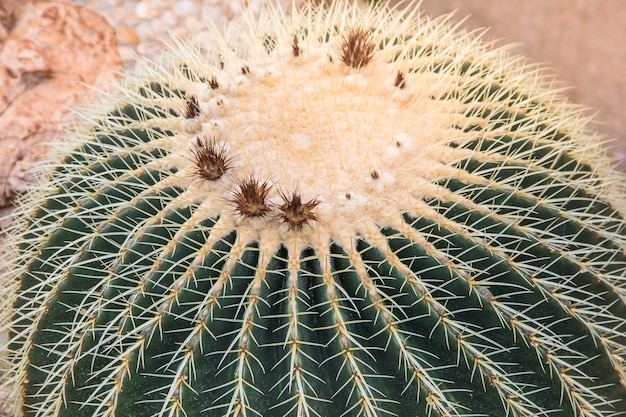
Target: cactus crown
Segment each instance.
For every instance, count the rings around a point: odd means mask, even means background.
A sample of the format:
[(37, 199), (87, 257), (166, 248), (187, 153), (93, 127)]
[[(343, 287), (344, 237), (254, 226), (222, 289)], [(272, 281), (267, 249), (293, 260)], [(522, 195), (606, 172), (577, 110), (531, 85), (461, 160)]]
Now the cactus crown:
[(412, 7), (404, 13), (379, 4), (364, 10), (345, 0), (325, 8), (309, 5), (289, 16), (274, 8), (243, 16), (221, 31), (214, 27), (189, 41), (176, 41), (157, 63), (145, 63), (145, 74), (127, 78), (121, 94), (110, 98), (101, 113), (85, 112), (85, 126), (78, 130), (21, 204), (12, 231), (2, 294), (11, 304), (2, 307), (0, 323), (11, 332), (2, 365), (15, 416), (422, 416), (615, 416), (626, 408), (626, 231), (621, 205), (623, 176), (610, 170), (611, 159), (597, 148), (598, 138), (588, 134), (579, 110), (552, 92), (539, 71), (451, 26), (447, 18), (429, 20)]

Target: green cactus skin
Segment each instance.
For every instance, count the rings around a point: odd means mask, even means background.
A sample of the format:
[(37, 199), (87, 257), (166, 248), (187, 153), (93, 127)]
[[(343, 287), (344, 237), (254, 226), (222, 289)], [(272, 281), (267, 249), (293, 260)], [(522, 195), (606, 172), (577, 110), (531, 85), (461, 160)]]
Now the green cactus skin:
[(612, 161), (588, 132), (580, 108), (565, 102), (537, 69), (451, 26), (447, 18), (431, 20), (415, 11), (401, 12), (379, 4), (364, 9), (340, 0), (326, 10), (311, 5), (289, 16), (273, 9), (235, 21), (222, 32), (215, 28), (187, 42), (178, 42), (156, 63), (145, 63), (144, 74), (128, 78), (120, 95), (85, 113), (85, 126), (76, 129), (58, 158), (43, 168), (40, 183), (21, 202), (11, 236), (0, 323), (10, 333), (1, 366), (13, 416), (36, 417), (380, 416), (603, 417), (623, 415), (626, 408), (626, 231), (621, 186), (626, 178), (611, 169)]

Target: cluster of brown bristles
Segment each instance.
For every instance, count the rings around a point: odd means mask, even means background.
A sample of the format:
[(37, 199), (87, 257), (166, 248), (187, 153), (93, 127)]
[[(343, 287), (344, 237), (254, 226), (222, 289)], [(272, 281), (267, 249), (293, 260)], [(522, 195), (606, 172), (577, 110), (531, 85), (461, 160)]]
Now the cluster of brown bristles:
[(351, 29), (345, 34), (342, 37), (341, 42), (338, 48), (339, 57), (344, 64), (350, 67), (357, 69), (366, 65), (374, 58), (374, 46), (372, 41), (370, 32), (358, 26)]
[[(234, 206), (237, 213), (245, 218), (263, 218), (273, 214), (283, 222), (288, 224), (290, 229), (299, 230), (309, 222), (319, 220), (313, 210), (320, 203), (316, 198), (304, 203), (300, 194), (294, 191), (288, 194), (282, 191), (278, 191), (283, 204), (270, 204), (267, 199), (272, 187), (267, 181), (260, 181), (252, 175), (237, 181), (236, 189), (232, 192), (230, 201)], [(202, 181), (218, 181), (231, 167), (232, 159), (223, 145), (217, 144), (215, 140), (209, 140), (205, 137), (198, 137), (191, 149), (191, 160), (195, 165), (194, 176)], [(356, 26), (343, 35), (337, 49), (339, 59), (347, 66), (357, 69), (367, 65), (374, 57), (374, 44), (370, 32), (362, 27)], [(186, 98), (182, 114), (187, 119), (192, 119), (200, 115), (200, 109), (197, 98), (192, 95)], [(399, 71), (394, 82), (395, 87), (404, 88), (406, 84), (405, 74)], [(301, 51), (295, 38), (292, 47), (294, 57), (298, 57)], [(213, 78), (208, 84), (214, 89), (218, 88), (217, 80)], [(249, 67), (243, 66), (241, 70), (243, 75), (249, 73)], [(377, 179), (379, 175), (377, 171), (372, 171), (371, 175), (373, 179)]]
[[(231, 193), (230, 201), (234, 206), (237, 213), (245, 218), (262, 218), (270, 216), (274, 213), (283, 223), (288, 223), (290, 230), (300, 230), (307, 222), (316, 221), (318, 217), (312, 212), (319, 203), (316, 198), (304, 203), (299, 192), (286, 193), (279, 191), (283, 204), (272, 204), (266, 200), (272, 187), (267, 181), (260, 181), (252, 175), (246, 178), (237, 180), (236, 190)], [(194, 176), (203, 181), (218, 181), (231, 167), (232, 158), (228, 154), (226, 148), (222, 145), (217, 144), (214, 140), (209, 140), (205, 137), (198, 137), (191, 149), (191, 160), (195, 165)]]

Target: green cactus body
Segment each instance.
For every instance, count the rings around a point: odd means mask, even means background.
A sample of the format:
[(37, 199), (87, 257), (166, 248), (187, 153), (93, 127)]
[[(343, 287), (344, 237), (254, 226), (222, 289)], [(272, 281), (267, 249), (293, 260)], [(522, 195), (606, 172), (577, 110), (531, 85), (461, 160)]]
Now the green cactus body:
[(587, 132), (579, 110), (551, 91), (537, 70), (465, 33), (456, 33), (446, 19), (429, 20), (416, 11), (401, 12), (378, 5), (363, 9), (340, 0), (328, 9), (309, 6), (289, 16), (273, 9), (235, 21), (222, 32), (214, 28), (192, 40), (175, 43), (159, 62), (146, 64), (144, 74), (128, 78), (121, 94), (102, 106), (114, 110), (88, 114), (56, 161), (48, 165), (40, 184), (23, 199), (11, 234), (12, 253), (4, 280), (2, 322), (10, 334), (2, 363), (14, 417), (382, 416), (603, 417), (622, 415), (626, 407), (626, 232), (620, 187), (626, 178), (610, 169), (611, 161)]

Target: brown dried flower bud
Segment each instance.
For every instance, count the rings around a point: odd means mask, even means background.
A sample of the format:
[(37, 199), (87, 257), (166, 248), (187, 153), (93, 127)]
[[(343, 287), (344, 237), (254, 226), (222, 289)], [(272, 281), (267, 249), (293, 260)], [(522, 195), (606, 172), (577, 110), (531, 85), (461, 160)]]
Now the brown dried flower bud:
[(183, 112), (183, 116), (187, 119), (191, 119), (197, 117), (200, 113), (200, 109), (199, 104), (195, 95), (191, 95), (186, 98), (185, 106)]
[(360, 27), (355, 27), (350, 29), (347, 34), (343, 35), (338, 50), (340, 58), (346, 65), (357, 69), (364, 66), (370, 62), (374, 56), (372, 39), (370, 33), (366, 30)]
[(279, 215), (282, 221), (289, 224), (290, 229), (297, 230), (301, 229), (303, 225), (311, 221), (317, 221), (317, 216), (311, 211), (320, 203), (315, 199), (311, 200), (303, 204), (301, 197), (298, 193), (294, 192), (290, 197), (281, 193), (282, 198), (284, 203), (279, 208), (281, 212)]
[(236, 210), (240, 215), (253, 218), (256, 217), (263, 217), (271, 210), (265, 200), (272, 186), (266, 181), (260, 182), (252, 176), (251, 176), (241, 181), (238, 185), (239, 189), (235, 192), (231, 201), (234, 203)]
[(191, 158), (195, 165), (194, 175), (203, 180), (214, 181), (218, 180), (230, 167), (231, 158), (229, 158), (226, 148), (222, 145), (218, 145), (214, 140), (208, 140), (204, 137), (199, 137), (191, 150), (192, 158)]

